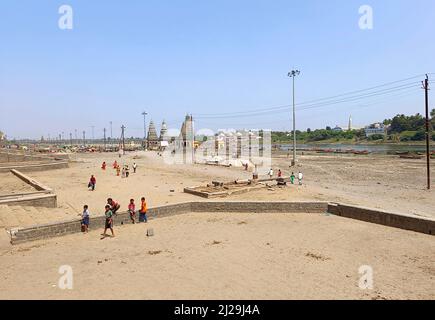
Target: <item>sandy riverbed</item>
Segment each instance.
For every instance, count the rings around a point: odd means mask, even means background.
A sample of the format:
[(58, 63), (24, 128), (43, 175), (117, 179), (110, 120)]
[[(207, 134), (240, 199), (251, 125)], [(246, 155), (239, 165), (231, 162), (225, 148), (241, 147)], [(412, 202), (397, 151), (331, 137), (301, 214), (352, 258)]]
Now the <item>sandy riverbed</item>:
[[(115, 229), (116, 237), (100, 240), (101, 227), (87, 234), (77, 234), (44, 241), (39, 241), (1, 250), (0, 277), (0, 299), (7, 299), (314, 299), (435, 299), (435, 249), (433, 237), (425, 235), (322, 214), (227, 214), (194, 213), (152, 220), (147, 224), (125, 225)], [(358, 285), (360, 277), (359, 269), (363, 264), (373, 267), (373, 290), (361, 290)], [(73, 290), (62, 290), (57, 286), (61, 275), (57, 272), (62, 265), (71, 266), (73, 273)], [(154, 228), (155, 237), (146, 237), (146, 228)]]
[[(244, 194), (231, 196), (226, 200), (299, 201), (306, 201), (310, 200), (340, 202), (429, 217), (435, 217), (435, 190), (429, 191), (425, 189), (425, 162), (421, 160), (404, 160), (397, 157), (381, 156), (331, 156), (305, 155), (300, 158), (299, 166), (294, 171), (301, 170), (305, 176), (303, 186), (292, 186), (282, 189), (269, 190), (265, 189)], [(251, 178), (253, 174), (240, 168), (229, 168), (199, 165), (194, 166), (174, 165), (165, 165), (161, 158), (154, 153), (149, 152), (128, 155), (119, 162), (132, 165), (134, 161), (138, 164), (138, 171), (127, 179), (118, 178), (110, 166), (117, 157), (113, 154), (78, 155), (74, 157), (78, 162), (72, 163), (70, 168), (45, 172), (33, 172), (31, 177), (54, 189), (58, 195), (59, 204), (65, 207), (73, 207), (79, 212), (86, 202), (94, 213), (102, 214), (106, 198), (110, 196), (120, 202), (125, 210), (130, 198), (134, 198), (138, 202), (141, 196), (146, 196), (149, 206), (153, 206), (188, 201), (203, 201), (202, 198), (183, 193), (184, 187), (203, 185), (215, 180), (224, 181)], [(276, 173), (279, 167), (287, 176), (293, 170), (288, 167), (289, 159), (276, 157), (272, 161)], [(97, 189), (93, 192), (87, 191), (87, 183), (91, 173), (97, 177)], [(104, 172), (100, 168), (102, 161), (108, 162), (108, 169)], [(432, 170), (433, 184), (435, 189), (435, 165)], [(268, 170), (264, 169), (260, 174), (265, 175)]]

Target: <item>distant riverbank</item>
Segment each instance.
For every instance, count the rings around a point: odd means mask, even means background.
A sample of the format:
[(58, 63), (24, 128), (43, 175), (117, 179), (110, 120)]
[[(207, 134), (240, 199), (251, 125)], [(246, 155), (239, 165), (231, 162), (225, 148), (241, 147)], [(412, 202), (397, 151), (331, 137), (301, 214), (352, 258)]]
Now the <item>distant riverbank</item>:
[[(335, 149), (347, 150), (364, 151), (366, 150), (372, 153), (381, 154), (394, 154), (397, 152), (425, 152), (426, 148), (425, 144), (421, 143), (406, 144), (404, 143), (386, 143), (382, 144), (376, 143), (377, 144), (369, 143), (362, 143), (358, 144), (354, 143), (301, 143), (297, 145), (297, 149), (311, 149), (315, 148), (324, 149), (330, 149), (337, 150)], [(279, 149), (283, 151), (289, 151), (293, 149), (293, 144), (286, 143), (282, 144), (276, 143), (278, 144), (273, 144)], [(430, 150), (435, 151), (435, 145), (432, 145)]]

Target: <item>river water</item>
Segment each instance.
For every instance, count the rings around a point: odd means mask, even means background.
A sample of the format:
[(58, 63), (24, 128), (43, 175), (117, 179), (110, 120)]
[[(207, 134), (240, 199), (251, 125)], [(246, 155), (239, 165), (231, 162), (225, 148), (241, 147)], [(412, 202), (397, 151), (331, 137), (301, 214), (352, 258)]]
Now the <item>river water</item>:
[[(395, 152), (404, 152), (408, 151), (412, 153), (413, 152), (426, 152), (426, 145), (409, 145), (387, 144), (378, 145), (366, 144), (360, 144), (356, 145), (352, 144), (298, 144), (296, 149), (311, 149), (315, 148), (324, 149), (330, 149), (337, 150), (335, 149), (347, 150), (351, 149), (353, 150), (362, 151), (366, 150), (372, 153), (379, 154), (395, 154)], [(288, 151), (292, 150), (293, 146), (292, 144), (280, 144), (276, 145), (283, 151)], [(435, 151), (435, 146), (432, 145), (430, 150)]]

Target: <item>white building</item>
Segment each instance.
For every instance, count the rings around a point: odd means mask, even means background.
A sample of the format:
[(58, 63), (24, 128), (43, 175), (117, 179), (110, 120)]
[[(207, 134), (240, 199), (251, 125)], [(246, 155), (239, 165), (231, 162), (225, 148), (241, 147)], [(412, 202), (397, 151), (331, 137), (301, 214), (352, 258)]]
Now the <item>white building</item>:
[(387, 131), (387, 127), (384, 124), (380, 123), (376, 123), (365, 127), (365, 131), (366, 137), (368, 137), (374, 135), (386, 135)]

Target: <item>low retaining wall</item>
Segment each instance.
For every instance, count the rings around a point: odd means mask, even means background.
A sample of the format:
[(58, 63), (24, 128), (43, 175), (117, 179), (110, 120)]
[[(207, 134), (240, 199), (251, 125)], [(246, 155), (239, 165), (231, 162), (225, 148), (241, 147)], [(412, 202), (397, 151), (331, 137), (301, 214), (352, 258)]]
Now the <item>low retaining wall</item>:
[(36, 207), (57, 208), (57, 194), (24, 194), (22, 195), (18, 195), (15, 197), (8, 197), (5, 199), (0, 199), (0, 205), (17, 206), (32, 206)]
[[(286, 213), (324, 213), (328, 212), (335, 215), (384, 225), (433, 235), (435, 224), (435, 220), (428, 219), (417, 217), (394, 214), (386, 212), (337, 204), (330, 204), (322, 202), (187, 202), (189, 203), (176, 204), (153, 208), (148, 209), (148, 217), (152, 219), (176, 215), (193, 212), (231, 212)], [(80, 219), (76, 220), (42, 225), (10, 231), (12, 244), (17, 244), (29, 241), (44, 239), (81, 232)], [(124, 212), (117, 215), (114, 219), (114, 225), (117, 226), (131, 223), (128, 212)], [(103, 228), (105, 219), (104, 216), (90, 218), (90, 229), (99, 229)]]
[(32, 154), (16, 151), (18, 152), (13, 152), (9, 151), (7, 152), (4, 151), (0, 152), (0, 162), (20, 162), (37, 161), (41, 161), (64, 160), (69, 160), (69, 155), (67, 154)]
[(241, 212), (264, 213), (278, 213), (282, 212), (303, 213), (326, 213), (328, 209), (328, 203), (324, 202), (192, 202), (192, 212)]
[(53, 191), (51, 188), (47, 187), (35, 180), (26, 175), (25, 175), (19, 171), (12, 169), (11, 172), (20, 179), (22, 180), (36, 189), (36, 190), (41, 191), (51, 192)]
[(396, 214), (383, 211), (340, 204), (329, 204), (328, 209), (329, 213), (343, 217), (350, 218), (363, 221), (407, 230), (433, 235), (435, 234), (435, 220), (427, 218), (400, 214)]
[(23, 164), (8, 166), (2, 166), (2, 164), (0, 164), (0, 172), (8, 172), (12, 170), (17, 169), (22, 172), (46, 171), (49, 170), (62, 169), (70, 167), (69, 166), (69, 162), (63, 161), (59, 162), (54, 162), (39, 164)]
[[(37, 240), (46, 239), (81, 232), (81, 219), (77, 219), (75, 220), (57, 223), (40, 225), (28, 228), (24, 228), (10, 231), (11, 235), (11, 244), (17, 244)], [(178, 204), (154, 208), (150, 208), (148, 211), (148, 218), (158, 218), (192, 212), (192, 208), (191, 203), (184, 203)], [(127, 212), (123, 212), (116, 215), (114, 219), (114, 226), (122, 225), (131, 223), (129, 215)], [(105, 216), (90, 217), (90, 229), (103, 228), (105, 221)]]

